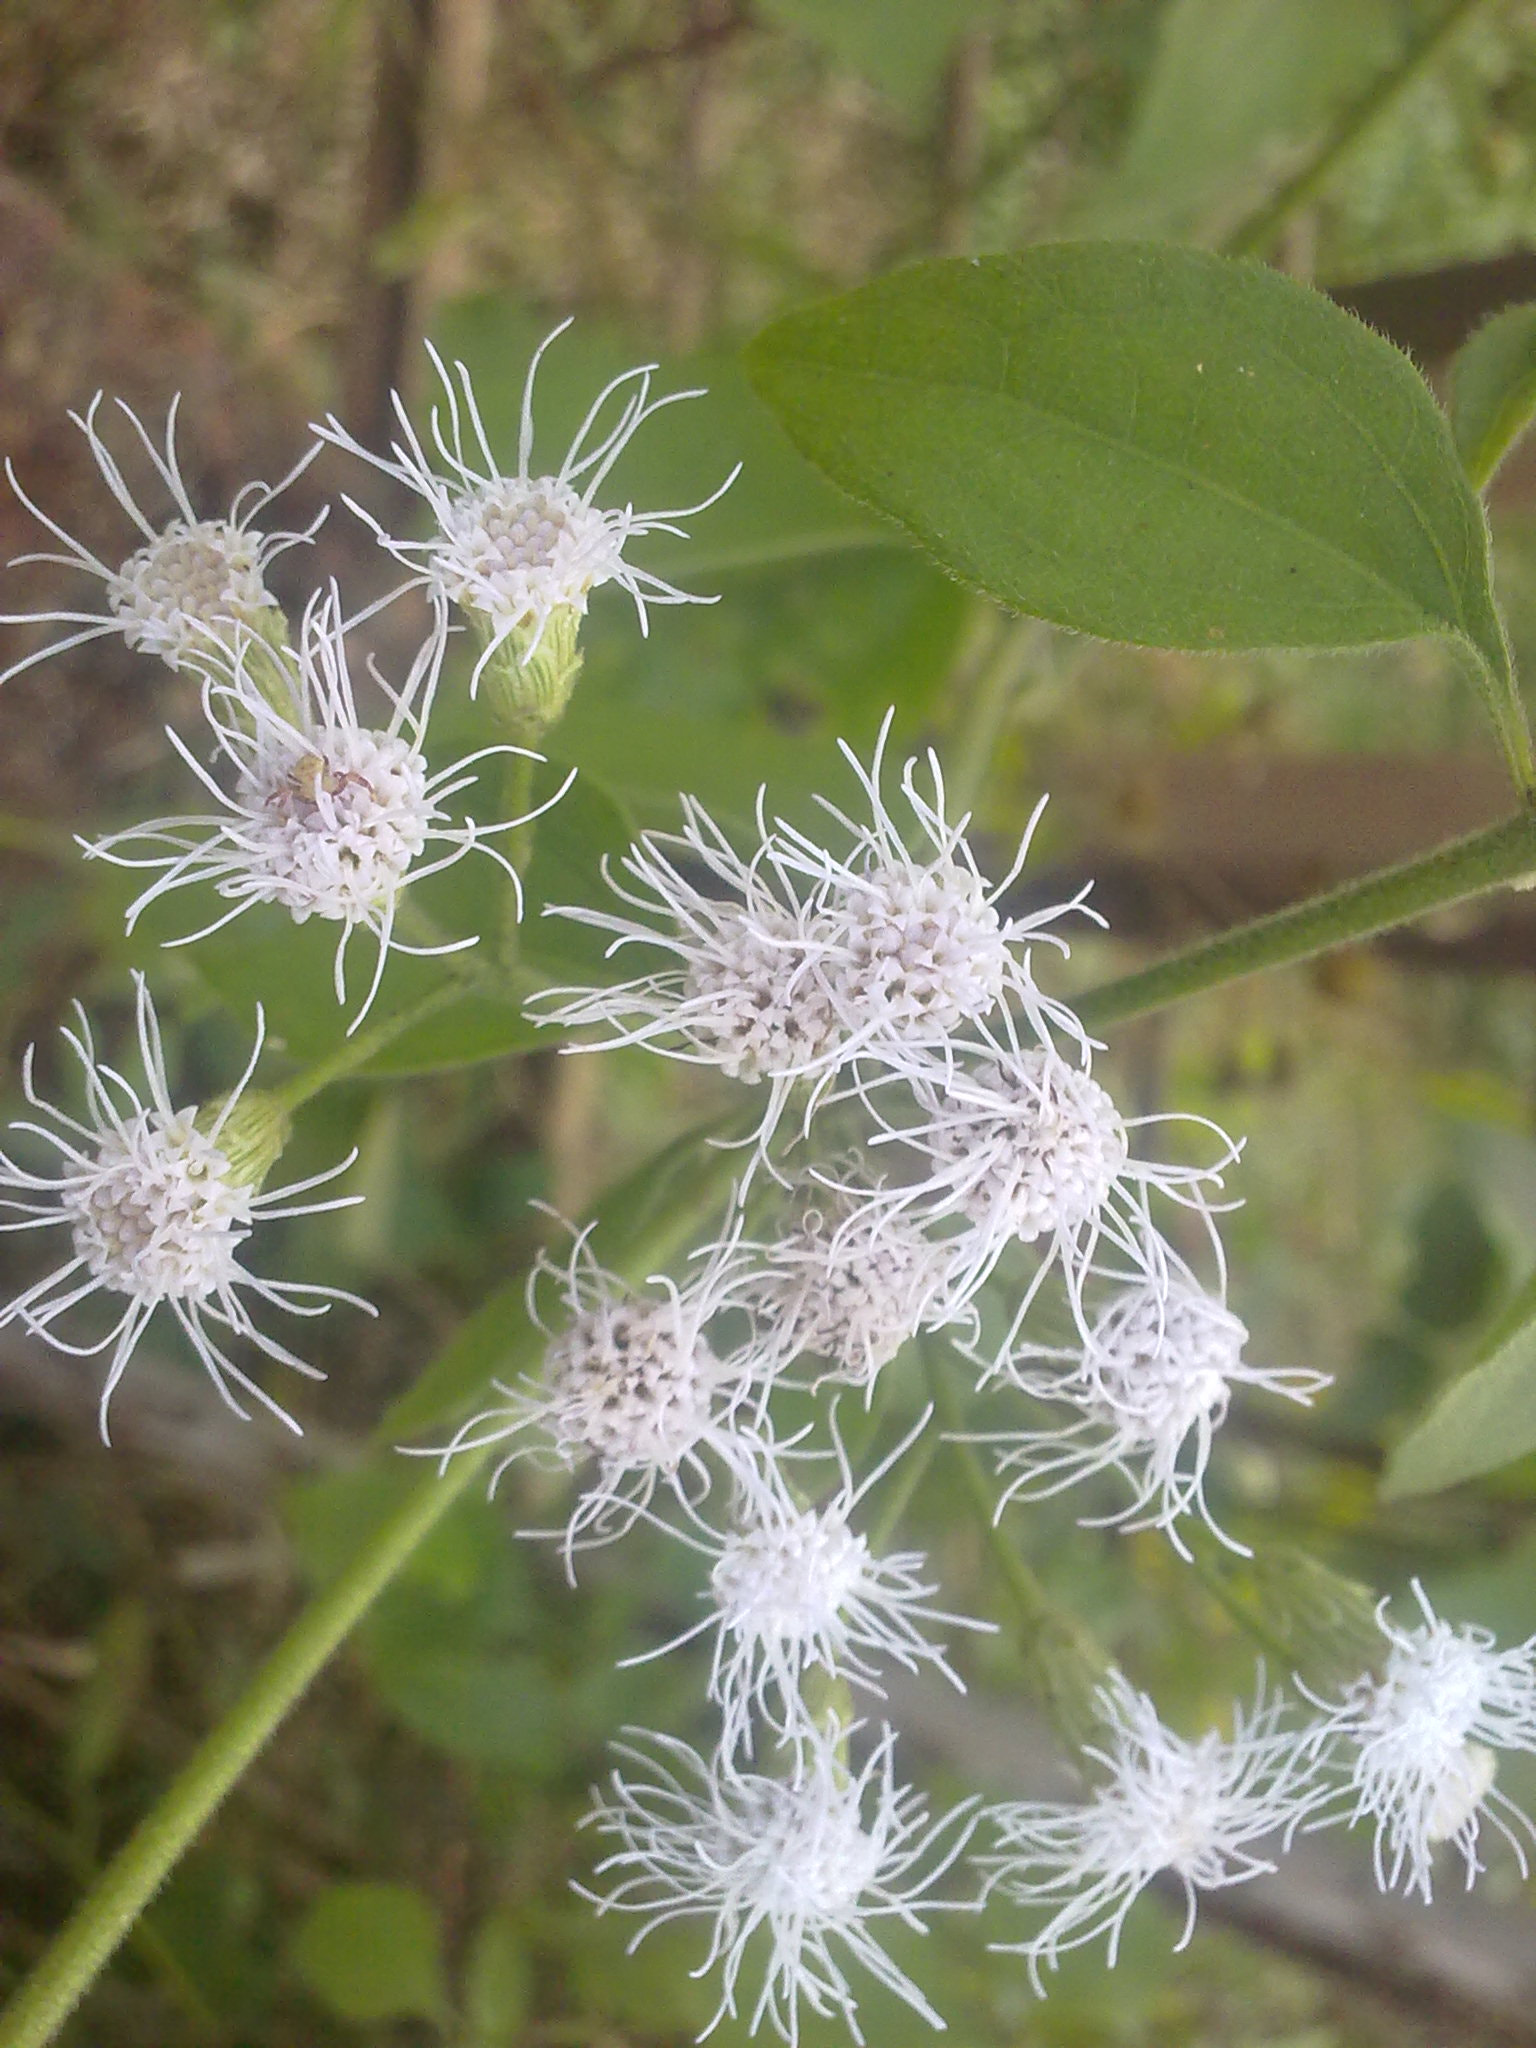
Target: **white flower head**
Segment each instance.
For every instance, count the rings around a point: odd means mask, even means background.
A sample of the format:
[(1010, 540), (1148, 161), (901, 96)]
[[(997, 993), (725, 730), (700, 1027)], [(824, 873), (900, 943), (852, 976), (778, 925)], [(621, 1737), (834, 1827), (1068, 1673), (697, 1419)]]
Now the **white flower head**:
[[(695, 1975), (722, 1966), (722, 1999), (705, 2035), (727, 2015), (745, 2014), (752, 2034), (766, 2021), (791, 2048), (798, 2042), (801, 2011), (840, 2017), (862, 2044), (849, 1962), (859, 1966), (935, 2028), (944, 2023), (876, 1938), (882, 1921), (925, 1932), (924, 1914), (962, 1904), (930, 1896), (964, 1849), (972, 1827), (970, 1802), (931, 1822), (921, 1795), (894, 1782), (894, 1736), (886, 1729), (860, 1766), (845, 1760), (846, 1729), (801, 1738), (788, 1773), (765, 1775), (745, 1770), (723, 1751), (706, 1760), (681, 1741), (658, 1733), (614, 1746), (622, 1761), (595, 1800), (586, 1822), (618, 1845), (597, 1864), (596, 1877), (613, 1879), (605, 1893), (576, 1887), (602, 1910), (645, 1916), (631, 1949), (661, 1924), (702, 1916), (713, 1923), (707, 1952)], [(740, 1985), (749, 1945), (766, 1934), (768, 1950), (764, 1981), (755, 1994)]]
[(348, 1028), (355, 1031), (373, 1004), (390, 951), (443, 953), (474, 945), (476, 937), (423, 947), (401, 941), (395, 929), (402, 890), (479, 850), (498, 863), (522, 905), (517, 871), (490, 841), (546, 810), (568, 786), (527, 816), (486, 825), (454, 822), (445, 806), (474, 783), (476, 764), (492, 755), (527, 752), (507, 744), (486, 748), (433, 772), (421, 748), (442, 659), (441, 633), (426, 642), (401, 693), (395, 694), (373, 673), (392, 705), (383, 728), (364, 726), (356, 704), (339, 598), (334, 588), (306, 607), (298, 649), (279, 658), (288, 701), (256, 685), (239, 665), (228, 679), (206, 679), (203, 702), (230, 785), (223, 787), (173, 731), (167, 737), (220, 809), (210, 815), (158, 819), (86, 844), (87, 853), (121, 866), (161, 871), (127, 911), (128, 930), (148, 906), (177, 889), (209, 882), (232, 907), (171, 945), (194, 943), (261, 903), (276, 903), (300, 923), (313, 916), (341, 926), (333, 964), (337, 1001), (346, 1003), (346, 961), (353, 934), (361, 928), (375, 940), (376, 956), (367, 991)]
[(685, 1062), (716, 1067), (730, 1077), (768, 1086), (768, 1099), (756, 1142), (763, 1152), (796, 1086), (810, 1084), (805, 1119), (847, 1058), (844, 1032), (816, 968), (826, 941), (814, 896), (802, 901), (758, 810), (759, 843), (751, 858), (743, 858), (701, 805), (684, 796), (681, 834), (644, 834), (619, 863), (631, 887), (604, 869), (610, 887), (629, 912), (550, 904), (544, 911), (610, 934), (609, 959), (636, 946), (658, 957), (640, 975), (607, 986), (545, 989), (528, 1006), (537, 1022), (572, 1029), (600, 1028), (605, 1034), (583, 1050), (638, 1043)]
[[(734, 1469), (737, 1439), (727, 1424), (739, 1390), (738, 1375), (712, 1348), (705, 1330), (718, 1305), (717, 1274), (708, 1268), (683, 1287), (654, 1275), (643, 1290), (630, 1287), (598, 1263), (589, 1246), (591, 1225), (579, 1233), (563, 1265), (541, 1252), (528, 1278), (529, 1313), (549, 1337), (541, 1373), (512, 1385), (493, 1382), (504, 1402), (470, 1418), (444, 1447), (412, 1454), (438, 1456), (445, 1467), (455, 1455), (505, 1443), (510, 1446), (491, 1472), (488, 1490), (493, 1494), (506, 1470), (521, 1457), (541, 1455), (564, 1473), (592, 1468), (561, 1533), (568, 1573), (578, 1550), (622, 1537), (662, 1483), (683, 1497), (708, 1491), (712, 1458)], [(537, 1296), (543, 1282), (553, 1282), (564, 1316), (553, 1331), (544, 1321)]]
[(1243, 1882), (1275, 1869), (1252, 1845), (1282, 1830), (1290, 1832), (1317, 1797), (1296, 1739), (1280, 1726), (1284, 1703), (1258, 1695), (1251, 1713), (1235, 1706), (1230, 1736), (1212, 1730), (1191, 1741), (1164, 1727), (1152, 1702), (1117, 1674), (1099, 1693), (1109, 1732), (1109, 1748), (1084, 1751), (1105, 1771), (1104, 1782), (1080, 1805), (1024, 1801), (998, 1806), (987, 1813), (1001, 1846), (976, 1860), (989, 1872), (988, 1887), (1016, 1903), (1052, 1909), (1047, 1925), (1026, 1941), (993, 1946), (1026, 1957), (1033, 1988), (1043, 1994), (1042, 1968), (1055, 1969), (1062, 1954), (1107, 1936), (1111, 1968), (1130, 1907), (1156, 1874), (1169, 1872), (1186, 1895), (1185, 1921), (1175, 1947), (1181, 1951), (1193, 1933), (1199, 1893)]
[(931, 1407), (892, 1451), (856, 1483), (833, 1410), (832, 1447), (839, 1483), (829, 1497), (815, 1505), (799, 1497), (799, 1475), (785, 1469), (790, 1447), (764, 1443), (758, 1456), (739, 1461), (730, 1512), (719, 1528), (685, 1502), (691, 1527), (673, 1532), (711, 1560), (706, 1617), (666, 1644), (627, 1662), (647, 1662), (705, 1634), (714, 1636), (708, 1696), (722, 1710), (722, 1746), (751, 1753), (754, 1715), (780, 1733), (803, 1729), (808, 1711), (800, 1690), (808, 1673), (819, 1670), (829, 1681), (849, 1681), (879, 1693), (879, 1664), (888, 1659), (913, 1672), (926, 1663), (963, 1691), (964, 1687), (926, 1631), (935, 1624), (990, 1631), (992, 1625), (936, 1609), (925, 1557), (915, 1550), (878, 1555), (852, 1524), (860, 1502), (929, 1428)]
[(918, 759), (905, 762), (899, 785), (913, 824), (904, 830), (886, 803), (882, 788), (884, 755), (895, 710), (887, 711), (867, 770), (846, 742), (838, 742), (868, 804), (871, 823), (856, 822), (824, 798), (816, 799), (849, 841), (846, 851), (835, 855), (793, 825), (777, 823), (784, 864), (810, 882), (825, 912), (827, 936), (818, 967), (847, 1035), (868, 1057), (902, 1070), (932, 1067), (913, 1055), (946, 1048), (957, 1033), (1009, 1003), (1043, 1044), (1060, 1032), (1087, 1054), (1091, 1044), (1071, 1009), (1041, 992), (1032, 973), (1029, 948), (1037, 939), (1065, 953), (1067, 944), (1052, 927), (1066, 914), (1084, 909), (1083, 896), (1022, 917), (1005, 917), (998, 905), (1023, 868), (1046, 799), (1036, 805), (1008, 871), (992, 885), (980, 873), (965, 836), (970, 816), (948, 823), (942, 769), (931, 748), (925, 759), (930, 796), (917, 786)]
[(64, 637), (17, 661), (0, 676), (0, 682), (96, 638), (120, 635), (131, 649), (155, 656), (171, 668), (203, 668), (221, 650), (231, 650), (240, 632), (282, 637), (283, 616), (265, 581), (272, 560), (287, 549), (310, 541), (324, 517), (323, 511), (304, 531), (263, 533), (251, 522), (306, 469), (319, 450), (316, 443), (276, 485), (253, 482), (239, 490), (225, 518), (199, 519), (182, 477), (175, 442), (179, 397), (169, 407), (163, 448), (158, 447), (133, 411), (117, 401), (175, 512), (167, 524), (157, 527), (141, 508), (96, 424), (103, 397), (98, 391), (83, 416), (72, 414), (112, 495), (142, 537), (142, 544), (116, 567), (100, 558), (43, 512), (21, 486), (8, 459), (5, 471), (18, 498), (66, 551), (26, 554), (11, 565), (39, 562), (84, 571), (104, 584), (105, 612), (59, 611), (5, 615), (0, 623), (17, 624), (36, 619), (70, 628)]
[[(1147, 1198), (1154, 1191), (1198, 1212), (1214, 1240), (1211, 1194), (1240, 1148), (1203, 1118), (1154, 1116), (1125, 1119), (1102, 1084), (1047, 1046), (1022, 1047), (1008, 1019), (1001, 1037), (984, 1027), (964, 1063), (953, 1057), (946, 1071), (912, 1077), (896, 1119), (884, 1114), (885, 1096), (871, 1089), (866, 1097), (882, 1127), (875, 1143), (910, 1147), (919, 1161), (918, 1176), (884, 1198), (931, 1222), (953, 1217), (963, 1238), (961, 1295), (975, 1294), (1013, 1243), (1034, 1246), (1041, 1257), (1008, 1333), (1010, 1343), (1048, 1273), (1060, 1270), (1080, 1328), (1089, 1337), (1082, 1292), (1099, 1254), (1111, 1248), (1135, 1263), (1142, 1255)], [(1221, 1147), (1212, 1163), (1194, 1166), (1141, 1160), (1131, 1154), (1131, 1132), (1167, 1121), (1199, 1126), (1216, 1135)]]
[[(0, 1222), (0, 1229), (18, 1231), (63, 1226), (69, 1233), (69, 1256), (0, 1311), (0, 1325), (16, 1320), (59, 1350), (81, 1357), (111, 1353), (100, 1401), (100, 1429), (107, 1441), (109, 1403), (151, 1318), (163, 1305), (188, 1338), (226, 1405), (245, 1418), (239, 1394), (248, 1395), (297, 1432), (300, 1426), (226, 1354), (224, 1331), (313, 1380), (324, 1375), (255, 1326), (246, 1297), (292, 1314), (318, 1314), (337, 1299), (374, 1313), (371, 1305), (340, 1289), (268, 1280), (248, 1271), (239, 1254), (259, 1221), (353, 1205), (360, 1195), (307, 1203), (293, 1200), (344, 1171), (355, 1154), (324, 1174), (261, 1194), (223, 1148), (260, 1053), (263, 1035), (260, 1011), (254, 1049), (241, 1080), (212, 1115), (176, 1106), (171, 1098), (158, 1019), (144, 978), (136, 974), (138, 1040), (144, 1075), (142, 1092), (98, 1056), (85, 1013), (76, 1006), (77, 1026), (61, 1032), (82, 1069), (87, 1116), (84, 1122), (41, 1100), (33, 1081), (33, 1047), (26, 1054), (21, 1082), (28, 1101), (47, 1121), (17, 1121), (10, 1127), (47, 1143), (59, 1157), (54, 1171), (35, 1171), (0, 1152), (0, 1206), (19, 1220)], [(95, 1295), (123, 1304), (105, 1334), (86, 1342), (68, 1341), (57, 1328), (60, 1318)]]
[(553, 613), (564, 607), (584, 615), (591, 590), (611, 581), (630, 593), (645, 632), (648, 604), (704, 603), (624, 559), (629, 541), (656, 531), (682, 536), (676, 522), (707, 509), (734, 483), (739, 464), (715, 492), (695, 505), (651, 513), (636, 512), (632, 505), (603, 509), (594, 502), (612, 468), (641, 425), (667, 406), (704, 393), (688, 391), (650, 397), (655, 364), (641, 365), (612, 380), (595, 399), (556, 471), (534, 473), (533, 395), (538, 364), (550, 343), (572, 323), (566, 319), (534, 351), (523, 392), (516, 471), (505, 475), (492, 452), (465, 364), (450, 365), (428, 344), (444, 397), (430, 414), (430, 448), (417, 432), (398, 393), (393, 404), (402, 435), (385, 458), (366, 449), (331, 416), (313, 429), (321, 438), (370, 463), (425, 500), (438, 530), (427, 541), (398, 540), (352, 499), (346, 501), (417, 584), (472, 616), (486, 643), (472, 681), (475, 688), (487, 662), (511, 634), (520, 636), (519, 659), (532, 655)]
[(1450, 1841), (1463, 1858), (1469, 1888), (1483, 1867), (1478, 1853), (1481, 1822), (1486, 1817), (1511, 1844), (1523, 1875), (1527, 1869), (1525, 1838), (1536, 1839), (1531, 1818), (1494, 1784), (1497, 1750), (1536, 1751), (1536, 1637), (1502, 1652), (1484, 1627), (1452, 1624), (1437, 1617), (1420, 1583), (1411, 1588), (1423, 1618), (1421, 1625), (1402, 1630), (1388, 1620), (1385, 1600), (1376, 1615), (1388, 1649), (1380, 1674), (1361, 1676), (1336, 1703), (1326, 1703), (1312, 1739), (1348, 1770), (1349, 1825), (1373, 1821), (1375, 1875), (1382, 1890), (1402, 1889), (1431, 1901), (1433, 1852)]
[(1212, 1517), (1203, 1487), (1215, 1432), (1225, 1418), (1235, 1385), (1253, 1385), (1303, 1404), (1329, 1383), (1327, 1375), (1302, 1369), (1275, 1369), (1249, 1364), (1242, 1356), (1249, 1332), (1218, 1295), (1207, 1291), (1169, 1247), (1159, 1246), (1146, 1275), (1120, 1284), (1093, 1322), (1087, 1344), (1072, 1352), (1016, 1342), (991, 1368), (1005, 1382), (1041, 1399), (1070, 1404), (1078, 1419), (1062, 1427), (998, 1432), (979, 1439), (998, 1450), (998, 1473), (1006, 1482), (998, 1513), (1009, 1500), (1048, 1498), (1103, 1471), (1115, 1470), (1132, 1488), (1131, 1502), (1113, 1514), (1082, 1518), (1085, 1526), (1164, 1529), (1182, 1557), (1190, 1554), (1177, 1522), (1194, 1512), (1226, 1546), (1246, 1556), (1247, 1548), (1225, 1533)]
[(871, 1397), (877, 1376), (913, 1335), (960, 1321), (974, 1333), (975, 1311), (951, 1307), (955, 1242), (929, 1234), (913, 1217), (880, 1203), (878, 1187), (858, 1195), (850, 1182), (833, 1187), (810, 1184), (801, 1189), (796, 1213), (777, 1236), (762, 1241), (740, 1240), (733, 1259), (732, 1300), (750, 1314), (753, 1332), (747, 1352), (754, 1372), (770, 1382), (797, 1358), (808, 1354), (825, 1362), (828, 1369), (817, 1378), (856, 1385)]

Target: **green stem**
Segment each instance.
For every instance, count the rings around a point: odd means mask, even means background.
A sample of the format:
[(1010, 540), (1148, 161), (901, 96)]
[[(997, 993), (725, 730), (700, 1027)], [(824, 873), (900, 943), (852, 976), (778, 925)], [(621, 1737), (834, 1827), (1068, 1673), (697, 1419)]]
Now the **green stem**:
[(946, 777), (952, 815), (959, 816), (971, 811), (983, 791), (1017, 688), (1032, 662), (1041, 655), (1049, 632), (1036, 620), (999, 620), (999, 629), (980, 655), (969, 678), (965, 709), (948, 752), (952, 764)]
[(354, 1073), (375, 1055), (410, 1030), (461, 998), (465, 991), (462, 982), (446, 981), (416, 1003), (359, 1031), (340, 1045), (335, 1052), (303, 1069), (271, 1094), (290, 1113), (337, 1080)]
[(1020, 1645), (1038, 1695), (1058, 1734), (1073, 1749), (1089, 1740), (1100, 1717), (1097, 1693), (1111, 1666), (1105, 1652), (1080, 1622), (1053, 1602), (1033, 1570), (1004, 1533), (998, 1516), (998, 1492), (988, 1477), (972, 1443), (964, 1440), (964, 1413), (945, 1360), (935, 1345), (923, 1344), (924, 1360), (934, 1405), (983, 1535), (1021, 1624)]
[(1190, 995), (1276, 967), (1300, 962), (1337, 945), (1359, 940), (1536, 872), (1536, 812), (1527, 811), (1424, 855), (1344, 884), (1333, 890), (1196, 945), (1161, 962), (1092, 990), (1074, 1006), (1087, 1027), (1096, 1030), (1161, 1008)]
[[(149, 1968), (209, 2042), (224, 2040), (228, 2031), (219, 2015), (210, 2007), (175, 1953), (146, 1915), (130, 1929), (128, 1938)], [(89, 1884), (95, 1873), (95, 1865), (64, 1828), (7, 1784), (0, 1789), (0, 1808), (13, 1823), (29, 1833), (41, 1848), (60, 1862), (79, 1885)]]
[[(533, 807), (534, 774), (538, 763), (531, 753), (519, 753), (503, 758), (500, 797), (503, 817), (524, 817)], [(499, 961), (504, 971), (516, 966), (521, 951), (521, 906), (517, 893), (508, 888), (498, 937)], [(535, 842), (537, 822), (530, 819), (505, 836), (505, 851), (519, 877), (526, 877)]]
[(903, 1461), (898, 1481), (889, 1489), (882, 1503), (880, 1513), (869, 1529), (867, 1539), (876, 1555), (882, 1553), (894, 1534), (934, 1459), (938, 1448), (935, 1434), (926, 1430), (915, 1448), (908, 1453)]
[(156, 1891), (265, 1742), (347, 1634), (482, 1469), (489, 1450), (459, 1455), (443, 1475), (429, 1468), (395, 1514), (342, 1576), (313, 1602), (258, 1671), (248, 1688), (97, 1880), (0, 2021), (0, 2048), (42, 2048), (53, 2039)]
[(1226, 253), (1237, 256), (1261, 253), (1284, 223), (1319, 194), (1343, 159), (1375, 124), (1392, 111), (1435, 61), (1466, 18), (1485, 0), (1451, 0), (1451, 4), (1408, 48), (1398, 62), (1378, 78), (1345, 110), (1321, 145), (1299, 170), (1229, 234), (1222, 245)]
[[(47, 2048), (168, 1874), (302, 1693), (373, 1603), (487, 1464), (494, 1447), (457, 1453), (443, 1474), (433, 1465), (339, 1578), (302, 1612), (242, 1695), (94, 1884), (0, 2021), (0, 2048)], [(705, 1157), (686, 1171), (686, 1155), (704, 1133), (677, 1140), (601, 1199), (591, 1220), (612, 1227), (621, 1248), (608, 1253), (612, 1270), (631, 1283), (655, 1269), (672, 1243), (679, 1213), (689, 1204), (715, 1200), (727, 1155)], [(480, 1380), (497, 1366), (516, 1371), (532, 1367), (541, 1335), (524, 1317), (494, 1360), (483, 1343), (472, 1347)], [(677, 1186), (680, 1199), (659, 1215), (631, 1216), (639, 1190)], [(457, 1343), (451, 1338), (439, 1362), (454, 1356)]]

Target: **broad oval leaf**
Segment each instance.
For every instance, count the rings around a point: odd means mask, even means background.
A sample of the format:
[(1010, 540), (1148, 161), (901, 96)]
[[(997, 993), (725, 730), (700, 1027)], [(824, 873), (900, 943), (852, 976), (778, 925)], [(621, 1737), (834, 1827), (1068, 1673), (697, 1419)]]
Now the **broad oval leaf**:
[(950, 573), (1011, 608), (1108, 639), (1195, 650), (1359, 645), (1433, 633), (1465, 639), (1495, 677), (1507, 675), (1507, 654), (1490, 589), (1486, 525), (1436, 404), (1405, 356), (1314, 290), (1253, 263), (1157, 244), (1085, 242), (1044, 245), (1011, 256), (926, 262), (775, 322), (748, 348), (749, 373), (796, 443), (848, 493), (903, 525)]
[(294, 1935), (291, 1951), (293, 1965), (308, 1987), (333, 2011), (349, 2021), (368, 2023), (410, 2016), (443, 2021), (448, 2010), (439, 1925), (430, 1902), (417, 1890), (398, 1884), (352, 1882), (333, 1885), (319, 1895)]
[(1536, 303), (1507, 308), (1483, 324), (1457, 354), (1451, 373), (1450, 410), (1455, 440), (1471, 484), (1481, 491), (1536, 415)]
[(1432, 1493), (1503, 1466), (1536, 1449), (1536, 1321), (1529, 1321), (1488, 1357), (1450, 1386), (1413, 1430), (1396, 1447), (1389, 1460), (1381, 1489), (1387, 1500)]

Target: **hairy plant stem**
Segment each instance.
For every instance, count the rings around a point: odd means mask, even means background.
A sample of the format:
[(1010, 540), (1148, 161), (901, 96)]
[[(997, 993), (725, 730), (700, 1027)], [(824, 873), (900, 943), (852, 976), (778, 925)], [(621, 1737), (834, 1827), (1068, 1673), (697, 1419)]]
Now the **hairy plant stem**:
[(1266, 970), (1303, 961), (1328, 949), (1373, 935), (1536, 872), (1536, 810), (1525, 810), (1502, 822), (1410, 860), (1341, 885), (1331, 891), (1276, 912), (1088, 992), (1073, 1005), (1087, 1027), (1094, 1031), (1154, 1011), (1184, 998)]
[(1393, 110), (1430, 67), (1466, 19), (1484, 5), (1486, 0), (1451, 0), (1444, 12), (1413, 41), (1394, 65), (1374, 81), (1344, 111), (1306, 162), (1223, 240), (1224, 253), (1241, 256), (1261, 253), (1276, 233), (1295, 212), (1316, 198), (1340, 163), (1368, 131)]
[(970, 649), (958, 681), (965, 694), (965, 706), (946, 751), (949, 761), (946, 783), (954, 816), (961, 816), (973, 809), (983, 790), (1020, 683), (1047, 645), (1050, 629), (1035, 620), (997, 617), (993, 612)]
[(954, 1385), (954, 1357), (936, 1344), (926, 1342), (921, 1346), (932, 1398), (981, 1532), (1015, 1609), (1020, 1627), (1019, 1645), (1034, 1682), (1034, 1688), (1056, 1732), (1073, 1751), (1091, 1739), (1101, 1717), (1096, 1693), (1111, 1669), (1106, 1653), (1079, 1621), (1052, 1601), (1039, 1579), (1000, 1527), (997, 1493), (965, 1433), (963, 1408)]
[(341, 1577), (305, 1610), (227, 1714), (92, 1886), (0, 2021), (0, 2048), (44, 2048), (56, 2035), (162, 1883), (269, 1737), (362, 1615), (480, 1472), (489, 1451), (461, 1455), (442, 1476), (432, 1468)]
[(357, 1032), (329, 1055), (309, 1065), (271, 1093), (285, 1109), (292, 1111), (338, 1080), (354, 1074), (372, 1058), (410, 1030), (462, 998), (466, 986), (456, 978), (442, 983), (416, 1003)]
[[(444, 1473), (430, 1466), (393, 1514), (334, 1582), (301, 1613), (230, 1710), (97, 1879), (0, 2020), (0, 2048), (47, 2048), (168, 1875), (302, 1693), (423, 1542), (486, 1467), (495, 1445), (455, 1455)], [(635, 1284), (672, 1254), (678, 1233), (697, 1221), (698, 1205), (716, 1200), (725, 1168), (708, 1149), (709, 1128), (675, 1140), (600, 1200), (596, 1215), (611, 1222), (610, 1196), (622, 1215), (640, 1187), (678, 1185), (681, 1197), (657, 1215), (647, 1214), (620, 1237), (609, 1255), (612, 1271)], [(543, 1336), (524, 1315), (509, 1328), (501, 1357), (476, 1352), (477, 1377), (530, 1369)]]

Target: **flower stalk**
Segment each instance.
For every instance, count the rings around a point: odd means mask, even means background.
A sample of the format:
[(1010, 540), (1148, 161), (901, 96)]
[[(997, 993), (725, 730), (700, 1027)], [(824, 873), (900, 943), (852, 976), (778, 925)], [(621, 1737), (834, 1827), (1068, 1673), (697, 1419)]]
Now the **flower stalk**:
[(1299, 963), (1337, 946), (1367, 938), (1409, 922), (1427, 913), (1536, 874), (1536, 810), (1526, 809), (1493, 826), (1261, 918), (1088, 992), (1074, 1005), (1085, 1027), (1096, 1031), (1166, 1007), (1175, 1002), (1273, 968)]
[(485, 1459), (473, 1455), (460, 1459), (443, 1478), (431, 1469), (338, 1580), (315, 1599), (258, 1671), (248, 1687), (99, 1877), (0, 2021), (0, 2048), (44, 2048), (58, 2033), (167, 1877), (283, 1719), (359, 1620), (475, 1479)]

